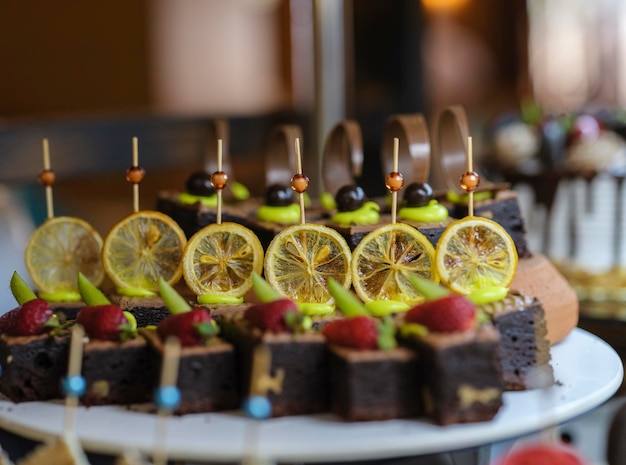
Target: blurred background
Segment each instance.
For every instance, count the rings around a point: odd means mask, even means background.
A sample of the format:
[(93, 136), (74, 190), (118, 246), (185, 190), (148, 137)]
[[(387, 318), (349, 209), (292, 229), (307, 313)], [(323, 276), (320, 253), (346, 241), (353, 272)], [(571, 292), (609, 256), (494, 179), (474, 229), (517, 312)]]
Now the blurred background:
[[(531, 248), (563, 261), (564, 257), (594, 264), (603, 257), (599, 277), (606, 282), (607, 274), (623, 277), (607, 291), (604, 283), (580, 290), (582, 297), (595, 303), (626, 301), (626, 248), (621, 246), (626, 219), (623, 213), (624, 139), (612, 144), (607, 162), (567, 164), (570, 144), (609, 129), (622, 137), (626, 120), (622, 111), (626, 98), (626, 2), (618, 0), (383, 0), (136, 0), (27, 2), (0, 0), (0, 282), (8, 283), (13, 270), (23, 271), (23, 249), (33, 229), (45, 219), (45, 195), (36, 178), (42, 167), (42, 138), (48, 138), (56, 180), (54, 188), (55, 213), (85, 218), (104, 236), (114, 223), (132, 211), (132, 189), (123, 176), (131, 161), (132, 137), (139, 137), (139, 162), (148, 172), (141, 186), (141, 208), (153, 209), (161, 189), (182, 189), (188, 173), (202, 167), (209, 149), (210, 123), (218, 117), (228, 120), (230, 127), (229, 148), (234, 177), (257, 195), (262, 194), (265, 180), (260, 169), (270, 129), (280, 123), (294, 123), (302, 126), (304, 164), (312, 180), (311, 193), (320, 194), (321, 150), (330, 128), (343, 119), (355, 119), (362, 127), (365, 163), (360, 183), (372, 197), (384, 192), (380, 153), (384, 123), (391, 114), (422, 113), (431, 125), (441, 108), (461, 104), (467, 112), (477, 159), (493, 179), (510, 181), (519, 192), (526, 216)], [(8, 291), (0, 294), (1, 308), (14, 306)], [(612, 306), (601, 309), (614, 320), (626, 319), (626, 312), (616, 316)], [(523, 124), (502, 139), (498, 138), (511, 123)], [(621, 347), (621, 326), (610, 342)], [(579, 119), (591, 115), (594, 121)]]

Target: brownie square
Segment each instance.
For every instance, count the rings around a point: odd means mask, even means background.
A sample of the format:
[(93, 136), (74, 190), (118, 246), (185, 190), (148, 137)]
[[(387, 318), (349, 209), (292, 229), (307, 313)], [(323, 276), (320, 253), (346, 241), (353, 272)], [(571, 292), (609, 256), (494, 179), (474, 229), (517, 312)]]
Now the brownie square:
[(554, 377), (553, 370), (550, 364), (550, 346), (547, 336), (547, 329), (544, 310), (538, 299), (517, 294), (509, 294), (504, 300), (483, 306), (489, 308), (493, 323), (500, 334), (500, 355), (505, 386), (507, 390), (521, 390), (548, 387), (554, 383)]
[(481, 326), (475, 331), (468, 331), (460, 333), (430, 333), (422, 337), (412, 337), (406, 341), (418, 351), (420, 374), (423, 378), (422, 391), (425, 413), (439, 425), (492, 420), (502, 405), (503, 384), (499, 354), (499, 333), (491, 326)]
[(416, 416), (421, 414), (420, 380), (417, 357), (414, 351), (404, 348), (398, 348), (386, 351), (376, 350), (359, 351), (335, 346), (330, 346), (330, 373), (331, 411), (347, 421), (383, 420)]
[(284, 370), (284, 379), (281, 392), (277, 393), (269, 391), (267, 395), (272, 405), (272, 416), (277, 417), (289, 415), (312, 414), (329, 410), (329, 396), (328, 353), (324, 337), (320, 334), (313, 333), (293, 334), (277, 334), (261, 331), (248, 325), (246, 321), (240, 319), (233, 321), (225, 320), (222, 326), (224, 337), (233, 343), (236, 349), (242, 395), (247, 396), (250, 390), (254, 351), (257, 345), (262, 344), (267, 346), (271, 354), (270, 376), (275, 376), (279, 369)]
[(123, 404), (139, 403), (149, 401), (153, 392), (156, 366), (155, 357), (152, 350), (143, 337), (136, 337), (123, 342), (90, 340), (84, 344), (83, 353), (82, 370), (87, 386), (86, 392), (81, 400), (86, 405)]
[(61, 390), (61, 379), (67, 375), (69, 351), (69, 336), (52, 336), (45, 334), (34, 336), (0, 336), (0, 362), (2, 370), (0, 376), (0, 391), (11, 400), (15, 402), (38, 401), (60, 398), (64, 396)]
[[(241, 400), (234, 347), (230, 344), (218, 338), (213, 338), (208, 345), (196, 346), (181, 346), (177, 384), (181, 394), (181, 402), (174, 414), (184, 414), (235, 409), (239, 408)], [(155, 354), (157, 366), (160, 367), (163, 359), (164, 345), (161, 339), (154, 330), (141, 330)], [(160, 369), (156, 369), (154, 384), (158, 386), (158, 381)]]

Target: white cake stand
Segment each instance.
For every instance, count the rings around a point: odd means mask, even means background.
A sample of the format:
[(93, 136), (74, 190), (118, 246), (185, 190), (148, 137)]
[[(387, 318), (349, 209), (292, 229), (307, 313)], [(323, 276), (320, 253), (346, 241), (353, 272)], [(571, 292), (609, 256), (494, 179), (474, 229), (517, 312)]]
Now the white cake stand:
[[(535, 432), (549, 426), (565, 422), (590, 411), (610, 398), (620, 386), (623, 376), (622, 362), (615, 351), (600, 338), (576, 328), (567, 338), (552, 348), (552, 362), (557, 382), (551, 389), (505, 393), (503, 407), (494, 420), (488, 422), (440, 427), (421, 419), (355, 423), (346, 423), (329, 414), (280, 418), (259, 422), (250, 421), (237, 412), (187, 415), (170, 420), (167, 446), (171, 459), (194, 461), (240, 461), (244, 455), (253, 453), (268, 460), (286, 462), (314, 462), (370, 459), (420, 455), (452, 451), (481, 446)], [(90, 452), (116, 455), (126, 449), (135, 449), (149, 455), (154, 446), (155, 415), (107, 406), (77, 409), (76, 431), (85, 449)], [(64, 410), (62, 404), (37, 402), (17, 404), (0, 401), (0, 428), (32, 440), (44, 440), (60, 432), (63, 424)], [(258, 434), (258, 442), (248, 440)]]

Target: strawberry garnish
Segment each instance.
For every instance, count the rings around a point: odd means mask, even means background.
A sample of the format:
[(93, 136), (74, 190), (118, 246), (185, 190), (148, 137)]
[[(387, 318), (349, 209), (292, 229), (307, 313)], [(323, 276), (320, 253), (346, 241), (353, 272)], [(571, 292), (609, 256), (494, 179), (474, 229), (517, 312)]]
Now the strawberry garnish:
[(380, 320), (367, 316), (357, 316), (353, 317), (331, 321), (323, 327), (322, 332), (328, 342), (338, 346), (362, 350), (389, 349), (395, 347), (395, 343), (393, 326), (390, 321)]
[(449, 333), (466, 331), (474, 328), (476, 323), (476, 308), (473, 303), (463, 296), (455, 294), (450, 295), (434, 300), (427, 301), (409, 310), (405, 315), (405, 323), (416, 323), (425, 326), (429, 331)]
[(53, 315), (53, 311), (48, 303), (42, 299), (34, 299), (26, 302), (14, 309), (4, 314), (0, 318), (0, 333), (12, 336), (24, 336), (37, 335), (46, 332), (55, 320)]
[(277, 333), (288, 333), (293, 331), (302, 321), (302, 315), (299, 311), (295, 302), (289, 299), (284, 298), (273, 301), (254, 305), (246, 310), (243, 317), (254, 326), (262, 330)]
[(157, 332), (162, 339), (173, 336), (178, 338), (182, 346), (193, 346), (205, 344), (208, 339), (217, 334), (218, 330), (217, 326), (208, 312), (203, 309), (196, 308), (186, 312), (172, 315), (169, 316), (157, 326)]
[(77, 323), (83, 326), (87, 335), (93, 339), (115, 341), (124, 341), (134, 333), (132, 326), (123, 310), (118, 306), (108, 304), (86, 307), (80, 310), (77, 316)]

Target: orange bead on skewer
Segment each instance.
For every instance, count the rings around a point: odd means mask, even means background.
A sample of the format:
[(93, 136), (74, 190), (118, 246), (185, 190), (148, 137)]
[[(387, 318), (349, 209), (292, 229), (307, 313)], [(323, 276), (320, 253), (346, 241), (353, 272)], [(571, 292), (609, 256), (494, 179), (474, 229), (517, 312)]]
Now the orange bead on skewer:
[(385, 184), (387, 189), (391, 192), (396, 192), (400, 190), (403, 186), (404, 182), (403, 175), (399, 172), (395, 171), (389, 173), (386, 177)]
[(301, 174), (295, 174), (291, 179), (290, 186), (293, 191), (300, 194), (304, 193), (307, 189), (310, 181), (308, 176)]
[(225, 172), (221, 171), (216, 171), (211, 175), (211, 179), (210, 179), (212, 187), (217, 190), (221, 190), (222, 189), (227, 185), (228, 181), (228, 176)]
[(49, 187), (53, 186), (56, 180), (56, 176), (54, 172), (50, 169), (44, 169), (39, 173), (38, 177), (38, 181), (43, 185), (46, 187)]
[(139, 184), (144, 179), (145, 175), (145, 171), (142, 167), (138, 166), (132, 166), (127, 169), (125, 177), (128, 182), (135, 184)]
[(466, 192), (472, 192), (479, 186), (480, 182), (480, 177), (478, 173), (474, 171), (466, 171), (460, 178), (460, 187)]

